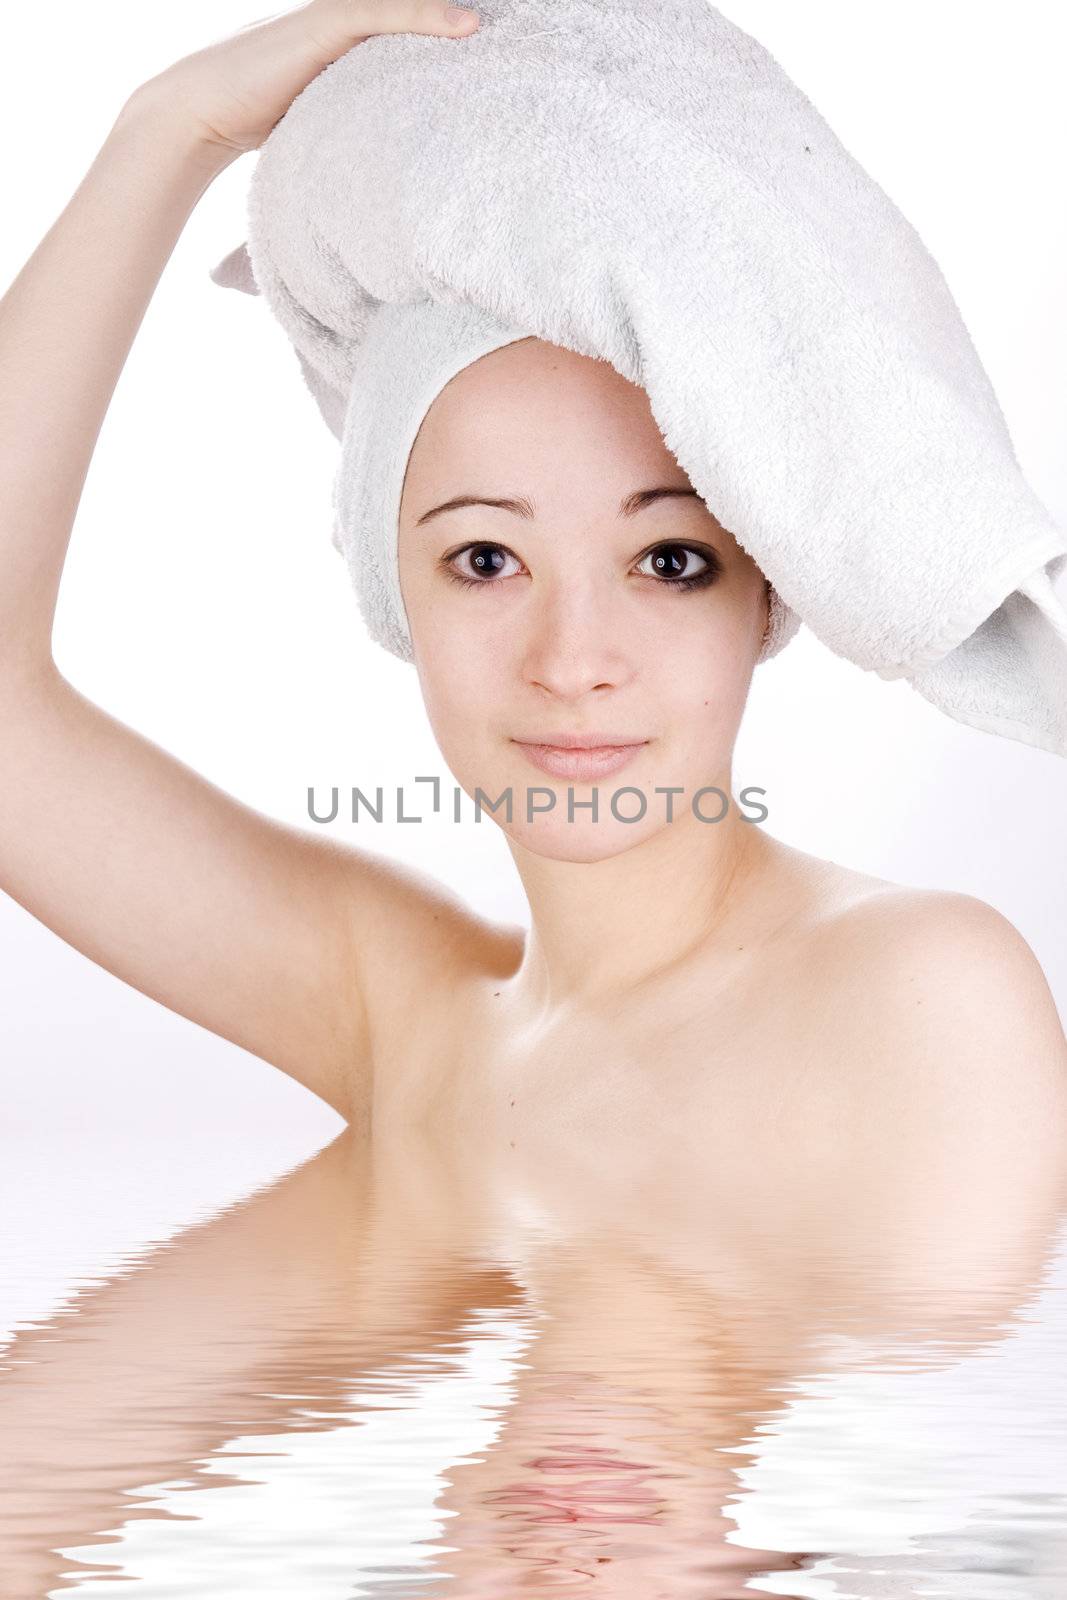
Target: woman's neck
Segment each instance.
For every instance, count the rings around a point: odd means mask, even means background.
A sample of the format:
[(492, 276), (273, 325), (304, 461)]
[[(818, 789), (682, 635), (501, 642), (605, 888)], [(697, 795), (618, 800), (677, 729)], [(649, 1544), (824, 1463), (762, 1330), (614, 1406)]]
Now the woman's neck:
[[(512, 842), (510, 846), (531, 908), (531, 926), (522, 961), (513, 981), (534, 1016), (543, 1017), (559, 1008), (603, 1004), (634, 995), (635, 989), (678, 970), (695, 958), (713, 958), (715, 950), (727, 951), (767, 922), (766, 885), (789, 851), (732, 807), (723, 822), (710, 825), (688, 816), (665, 827), (639, 845), (599, 862), (585, 863), (548, 859)], [(762, 893), (763, 904), (752, 918)]]

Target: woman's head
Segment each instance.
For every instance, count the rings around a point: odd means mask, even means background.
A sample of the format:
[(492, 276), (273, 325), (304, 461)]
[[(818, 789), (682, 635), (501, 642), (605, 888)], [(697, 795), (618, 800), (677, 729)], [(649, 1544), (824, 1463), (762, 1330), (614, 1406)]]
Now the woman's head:
[[(734, 742), (768, 622), (768, 585), (761, 571), (700, 499), (664, 441), (645, 393), (606, 363), (530, 337), (504, 345), (465, 367), (443, 387), (422, 421), (406, 467), (399, 517), (399, 577), (416, 666), (434, 734), (451, 769), (469, 795), (479, 787), (491, 801), (510, 788), (513, 821), (495, 813), (510, 838), (543, 855), (576, 861), (615, 855), (668, 824), (666, 786), (677, 788), (674, 815), (687, 813), (693, 794), (728, 777)], [(611, 742), (643, 741), (623, 767), (592, 779), (549, 775), (532, 764), (521, 744), (590, 733)], [(527, 790), (555, 791), (554, 809), (527, 816)], [(597, 822), (586, 807), (568, 816), (568, 786), (578, 804), (599, 789)], [(649, 802), (641, 821), (638, 796), (622, 795), (613, 816), (610, 796), (627, 785), (643, 790)], [(714, 795), (702, 803), (710, 817), (719, 809)], [(508, 503), (452, 506), (457, 499)]]

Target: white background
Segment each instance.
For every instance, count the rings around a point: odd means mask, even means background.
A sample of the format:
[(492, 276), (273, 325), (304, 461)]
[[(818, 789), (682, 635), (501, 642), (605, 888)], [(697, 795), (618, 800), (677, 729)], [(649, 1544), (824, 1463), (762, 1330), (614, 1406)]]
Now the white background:
[[(251, 806), (308, 827), (307, 786), (390, 785), (444, 769), (423, 712), (414, 670), (367, 642), (341, 558), (330, 544), (330, 486), (337, 448), (300, 378), (294, 354), (263, 302), (212, 285), (209, 268), (244, 237), (244, 196), (256, 156), (245, 156), (216, 181), (189, 222), (148, 311), (104, 425), (74, 530), (56, 621), (56, 660), (81, 691)], [(851, 0), (736, 0), (722, 9), (766, 45), (916, 226), (941, 266), (998, 391), (1025, 474), (1057, 518), (1067, 521), (1067, 330), (1062, 291), (1067, 241), (1063, 9), (1050, 0), (1017, 0), (1009, 20), (1001, 5), (919, 0), (858, 6)], [(96, 1246), (78, 1243), (72, 1199), (92, 1183), (98, 1241), (149, 1236), (331, 1135), (339, 1119), (283, 1075), (136, 992), (71, 949), (9, 898), (0, 896), (0, 1093), (5, 1169), (25, 1225), (40, 1231), (36, 1276), (48, 1278), (49, 1216), (62, 1214), (69, 1264)], [(903, 683), (887, 684), (830, 654), (805, 629), (780, 657), (758, 669), (736, 756), (735, 782), (765, 787), (771, 833), (803, 849), (901, 882), (965, 891), (998, 906), (1030, 940), (1067, 1017), (1067, 761), (954, 724)], [(131, 89), (178, 57), (255, 19), (235, 0), (187, 0), (180, 6), (53, 0), (7, 10), (2, 27), (0, 282), (6, 286), (67, 201)], [(510, 857), (493, 824), (389, 826), (337, 822), (340, 836), (429, 869), (490, 915), (526, 920)], [(152, 1202), (117, 1175), (164, 1133), (183, 1149)], [(84, 284), (85, 318), (92, 319), (93, 284)]]

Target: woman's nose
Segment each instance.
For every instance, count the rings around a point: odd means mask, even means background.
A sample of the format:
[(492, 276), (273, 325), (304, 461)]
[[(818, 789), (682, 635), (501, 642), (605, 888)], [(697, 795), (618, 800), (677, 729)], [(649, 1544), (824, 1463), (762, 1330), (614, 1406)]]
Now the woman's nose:
[(631, 679), (634, 668), (632, 650), (617, 604), (600, 583), (570, 576), (564, 581), (542, 584), (531, 596), (522, 622), (525, 632), (523, 646), (525, 678), (561, 698), (574, 698), (594, 687), (619, 685)]

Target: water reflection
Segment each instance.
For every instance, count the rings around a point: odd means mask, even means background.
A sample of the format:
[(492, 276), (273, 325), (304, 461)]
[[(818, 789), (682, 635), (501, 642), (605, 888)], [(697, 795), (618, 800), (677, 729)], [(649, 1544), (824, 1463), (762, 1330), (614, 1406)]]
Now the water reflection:
[(503, 1597), (571, 1589), (648, 1600), (725, 1600), (755, 1592), (798, 1597), (959, 1595), (967, 1600), (1035, 1600), (1067, 1591), (1067, 1315), (1062, 1195), (1020, 1179), (1014, 1208), (938, 1208), (904, 1170), (889, 1213), (871, 1214), (866, 1193), (803, 1180), (803, 1167), (739, 1181), (724, 1158), (622, 1166), (606, 1140), (573, 1165), (528, 1151), (499, 1163), (469, 1160), (460, 1144), (414, 1128), (370, 1143), (351, 1129), (281, 1180), (176, 1237), (42, 1325), (21, 1330), (1, 1359), (0, 1527), (5, 1600), (80, 1592), (195, 1597)]

